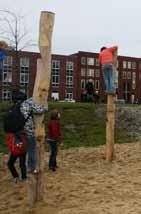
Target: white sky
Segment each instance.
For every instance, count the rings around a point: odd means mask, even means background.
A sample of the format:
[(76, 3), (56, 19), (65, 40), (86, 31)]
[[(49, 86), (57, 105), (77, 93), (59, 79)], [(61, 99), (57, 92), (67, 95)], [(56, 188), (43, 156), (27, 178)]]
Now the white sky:
[[(119, 54), (124, 55), (137, 57), (141, 57), (141, 28), (140, 24), (141, 16), (141, 0), (1, 0), (0, 5), (1, 9), (7, 9), (14, 12), (18, 14), (20, 13), (26, 15), (26, 24), (27, 22), (31, 33), (31, 38), (38, 41), (38, 33), (40, 13), (43, 10), (50, 11), (55, 13), (55, 21), (52, 44), (52, 53), (61, 54), (71, 54), (80, 51), (99, 52), (100, 46), (110, 46), (115, 44), (119, 46)], [(35, 52), (38, 50), (34, 48)]]

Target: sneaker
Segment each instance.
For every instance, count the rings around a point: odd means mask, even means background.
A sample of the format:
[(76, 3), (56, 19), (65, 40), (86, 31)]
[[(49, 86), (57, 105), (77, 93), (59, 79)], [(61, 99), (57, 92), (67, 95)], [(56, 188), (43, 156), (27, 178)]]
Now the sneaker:
[(49, 170), (54, 171), (56, 171), (56, 168), (53, 167), (49, 167)]
[(22, 177), (18, 180), (22, 181), (26, 181), (27, 179), (27, 177), (23, 177), (22, 179)]
[(38, 172), (37, 168), (36, 170), (35, 168), (32, 173), (37, 174)]
[(37, 174), (38, 172), (38, 170), (36, 169), (33, 170), (29, 169), (27, 171), (28, 173), (32, 173)]
[(16, 177), (14, 179), (13, 177), (13, 182), (16, 183), (17, 183), (19, 179), (20, 178)]

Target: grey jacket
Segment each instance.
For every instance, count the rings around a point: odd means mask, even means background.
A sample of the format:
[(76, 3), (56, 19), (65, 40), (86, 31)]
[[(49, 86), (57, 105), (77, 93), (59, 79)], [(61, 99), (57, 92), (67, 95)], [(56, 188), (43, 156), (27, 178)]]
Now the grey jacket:
[(34, 136), (35, 132), (33, 131), (35, 131), (35, 127), (33, 118), (33, 114), (38, 114), (43, 113), (48, 110), (48, 108), (40, 105), (34, 102), (33, 99), (34, 98), (30, 98), (26, 100), (21, 104), (21, 108), (20, 109), (24, 116), (27, 121), (26, 121), (24, 129), (26, 134), (30, 136)]

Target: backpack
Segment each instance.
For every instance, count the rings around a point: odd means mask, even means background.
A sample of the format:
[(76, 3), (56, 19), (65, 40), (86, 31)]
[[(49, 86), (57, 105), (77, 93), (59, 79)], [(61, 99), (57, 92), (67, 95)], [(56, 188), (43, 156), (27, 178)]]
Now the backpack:
[(3, 124), (4, 130), (7, 134), (9, 132), (13, 133), (15, 132), (24, 130), (25, 122), (26, 124), (27, 119), (24, 118), (24, 116), (20, 110), (21, 103), (20, 105), (19, 103), (11, 107), (7, 113), (4, 118)]

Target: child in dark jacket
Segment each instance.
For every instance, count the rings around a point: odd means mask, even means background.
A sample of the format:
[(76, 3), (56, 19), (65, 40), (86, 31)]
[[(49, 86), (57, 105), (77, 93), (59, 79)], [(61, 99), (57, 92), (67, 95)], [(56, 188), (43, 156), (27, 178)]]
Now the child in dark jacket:
[[(27, 140), (23, 129), (14, 131), (13, 127), (11, 130), (11, 126), (15, 126), (15, 124), (14, 124), (10, 121), (7, 121), (5, 125), (6, 138), (9, 150), (10, 150), (10, 154), (9, 159), (7, 164), (11, 174), (15, 183), (17, 182), (19, 178), (24, 181), (27, 177), (26, 168), (26, 162), (27, 144)], [(12, 95), (12, 100), (14, 104), (13, 107), (17, 109), (17, 110), (20, 109), (21, 103), (26, 99), (26, 95), (25, 94), (21, 92), (15, 91)], [(17, 159), (19, 159), (20, 177), (18, 171), (16, 169), (15, 164)], [(11, 122), (13, 124), (10, 126), (8, 126), (8, 122), (10, 123)]]
[(49, 165), (49, 169), (53, 171), (56, 171), (57, 165), (57, 159), (56, 161), (58, 150), (58, 145), (61, 144), (61, 139), (60, 122), (59, 123), (60, 116), (60, 112), (59, 114), (58, 110), (55, 109), (51, 111), (51, 118), (49, 122), (48, 123), (48, 142), (50, 146), (50, 150), (51, 154), (50, 152)]

